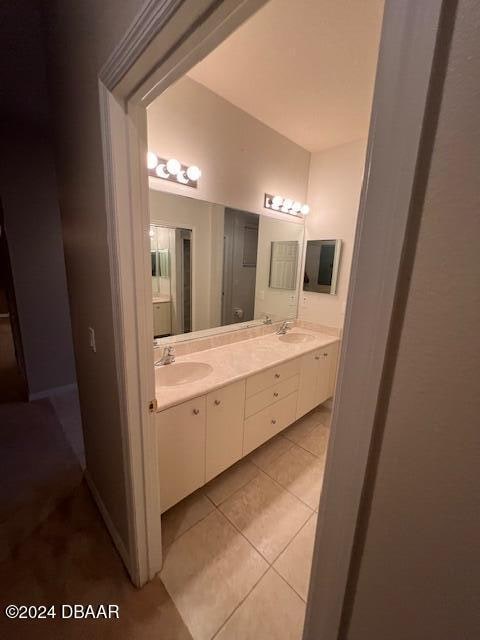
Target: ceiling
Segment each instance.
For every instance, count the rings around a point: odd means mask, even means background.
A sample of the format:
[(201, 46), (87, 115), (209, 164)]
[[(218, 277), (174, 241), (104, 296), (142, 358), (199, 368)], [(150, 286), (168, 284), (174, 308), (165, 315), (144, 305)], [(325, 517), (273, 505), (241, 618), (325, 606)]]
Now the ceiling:
[(208, 56), (189, 72), (190, 77), (309, 151), (314, 152), (367, 136), (384, 0), (271, 0)]

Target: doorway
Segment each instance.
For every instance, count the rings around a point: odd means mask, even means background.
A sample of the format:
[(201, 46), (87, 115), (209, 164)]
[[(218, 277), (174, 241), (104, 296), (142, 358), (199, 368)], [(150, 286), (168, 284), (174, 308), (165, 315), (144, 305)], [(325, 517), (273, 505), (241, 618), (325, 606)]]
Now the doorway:
[(157, 339), (191, 332), (192, 326), (192, 229), (168, 226), (157, 224), (151, 224), (149, 233), (150, 237), (150, 247), (152, 283), (153, 321), (153, 338)]
[(258, 241), (258, 215), (226, 208), (225, 212), (224, 231), (223, 289), (222, 294), (222, 325), (230, 324), (247, 321), (254, 319), (256, 273)]
[[(335, 601), (342, 601), (355, 523), (373, 426), (373, 418), (388, 334), (388, 329), (412, 186), (438, 21), (439, 6), (431, 7), (429, 15), (419, 17), (414, 2), (407, 2), (400, 7), (388, 2), (383, 31), (384, 35), (374, 104), (375, 118), (375, 137), (371, 130), (367, 163), (369, 182), (364, 187), (360, 209), (362, 220), (361, 230), (357, 234), (354, 261), (355, 276), (349, 296), (337, 394), (333, 417), (334, 446), (329, 453), (326, 472), (329, 479), (319, 519), (318, 552), (323, 558), (345, 556), (345, 563), (336, 569), (333, 589), (326, 589), (318, 599), (332, 615), (328, 619), (331, 639), (341, 613), (335, 610)], [(130, 176), (139, 200), (147, 201), (145, 173), (141, 159), (146, 156), (144, 116), (140, 106), (150, 91), (160, 91), (173, 81), (165, 66), (159, 65), (149, 81), (137, 94), (123, 93), (132, 97), (127, 118), (135, 131)], [(181, 51), (185, 39), (178, 39), (178, 51), (182, 63), (168, 67), (178, 77), (246, 17), (246, 13), (216, 15), (214, 10), (202, 24), (205, 28), (200, 46)], [(139, 403), (142, 428), (136, 435), (138, 445), (143, 440), (145, 451), (155, 451), (150, 417), (146, 413), (146, 400), (154, 394), (153, 380), (145, 379), (150, 355), (145, 340), (140, 339), (131, 374), (143, 381)], [(158, 505), (154, 489), (149, 485), (145, 503), (151, 524), (143, 534), (143, 552), (147, 548), (154, 552), (149, 561), (161, 565), (161, 556), (158, 551), (158, 525), (153, 524)], [(343, 481), (334, 472), (342, 467), (350, 469), (359, 491), (342, 495)], [(133, 229), (133, 242), (142, 257), (148, 221), (141, 206), (142, 229)], [(112, 119), (124, 123), (125, 113), (107, 89), (104, 94), (105, 105), (110, 105)], [(157, 462), (147, 457), (141, 464), (147, 478), (154, 478)], [(348, 354), (350, 368), (366, 372), (361, 381), (350, 380), (344, 363)], [(325, 516), (333, 502), (341, 506), (341, 518), (326, 521)], [(141, 314), (146, 302), (141, 292), (134, 291), (135, 309)], [(148, 272), (148, 265), (139, 257), (136, 262), (139, 280)], [(325, 533), (330, 525), (337, 546), (332, 549)], [(213, 38), (212, 15), (223, 28)], [(351, 459), (351, 438), (362, 443), (361, 447), (353, 447), (357, 455)], [(138, 469), (133, 464), (130, 470), (136, 481), (140, 481)], [(379, 256), (375, 249), (379, 244), (390, 249)], [(400, 124), (393, 130), (384, 124), (393, 119)], [(326, 577), (319, 576), (317, 588), (325, 584)], [(402, 149), (393, 158), (387, 149)], [(350, 441), (342, 438), (347, 424)], [(307, 617), (306, 637), (310, 637)], [(395, 204), (391, 200), (391, 194), (396, 194)], [(408, 96), (407, 104), (399, 96)], [(142, 316), (142, 325), (150, 322)], [(388, 254), (388, 264), (381, 260)], [(133, 388), (127, 379), (127, 390)], [(141, 514), (134, 514), (139, 523)], [(376, 324), (371, 326), (372, 317)]]
[(22, 343), (16, 304), (13, 278), (10, 260), (6, 228), (4, 223), (3, 212), (0, 201), (0, 402), (15, 402), (27, 400), (28, 394), (25, 372), (25, 368)]

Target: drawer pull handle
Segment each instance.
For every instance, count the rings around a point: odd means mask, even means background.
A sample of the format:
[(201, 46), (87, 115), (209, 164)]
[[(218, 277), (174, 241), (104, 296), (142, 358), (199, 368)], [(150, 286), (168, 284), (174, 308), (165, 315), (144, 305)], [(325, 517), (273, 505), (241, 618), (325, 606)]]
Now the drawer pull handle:
[(198, 415), (200, 412), (200, 410), (196, 408), (194, 410), (193, 408), (193, 413), (194, 415)]
[(328, 357), (328, 353), (324, 352), (326, 353), (323, 353), (324, 358), (325, 357)]
[(320, 356), (315, 356), (315, 360), (319, 360), (320, 358)]
[(217, 399), (214, 401), (215, 406), (216, 405), (217, 406), (221, 404), (221, 401)]
[(275, 373), (275, 378), (278, 378), (276, 379), (280, 378), (280, 374), (279, 373)]
[(271, 422), (272, 424), (276, 424), (277, 420), (276, 419), (272, 419)]
[(273, 396), (274, 394), (274, 397), (278, 397), (279, 393), (278, 395), (278, 392), (274, 392)]

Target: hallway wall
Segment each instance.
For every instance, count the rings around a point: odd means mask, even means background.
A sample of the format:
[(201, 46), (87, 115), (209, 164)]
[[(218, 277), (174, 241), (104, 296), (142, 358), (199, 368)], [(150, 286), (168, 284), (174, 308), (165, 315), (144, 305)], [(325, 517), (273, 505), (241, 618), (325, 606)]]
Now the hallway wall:
[[(57, 174), (61, 198), (61, 209), (76, 361), (84, 430), (87, 468), (115, 527), (128, 552), (130, 545), (127, 516), (127, 494), (123, 463), (123, 452), (116, 367), (107, 237), (103, 157), (101, 141), (98, 78), (99, 71), (142, 5), (143, 0), (81, 0), (50, 0), (43, 4), (47, 40), (49, 85), (53, 117)], [(95, 328), (97, 352), (89, 350), (88, 327)]]
[(59, 208), (56, 178), (51, 148), (51, 136), (46, 81), (45, 59), (41, 31), (41, 18), (38, 0), (19, 0), (14, 3), (6, 2), (0, 4), (0, 39), (3, 61), (0, 74), (1, 99), (0, 136), (3, 151), (0, 155), (0, 188), (24, 354), (30, 396), (48, 395), (50, 389), (74, 384), (76, 380)]

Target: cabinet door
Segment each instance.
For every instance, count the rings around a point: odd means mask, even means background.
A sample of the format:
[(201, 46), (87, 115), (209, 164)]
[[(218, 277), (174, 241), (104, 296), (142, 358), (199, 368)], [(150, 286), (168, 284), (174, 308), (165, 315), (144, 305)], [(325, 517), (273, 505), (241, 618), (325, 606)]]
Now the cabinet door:
[(338, 366), (338, 362), (340, 342), (336, 342), (328, 347), (329, 359), (329, 373), (328, 396), (329, 398), (333, 397), (335, 389)]
[(217, 390), (207, 395), (206, 450), (206, 482), (220, 473), (242, 457), (243, 441), (243, 431), (245, 396), (245, 379)]
[(319, 377), (319, 364), (323, 359), (322, 350), (316, 350), (302, 356), (300, 376), (300, 382), (298, 392), (298, 397), (296, 419), (300, 418), (312, 409), (318, 404), (319, 390), (318, 391)]
[(161, 510), (165, 511), (204, 484), (205, 480), (205, 454), (206, 398), (203, 396), (158, 413), (156, 419), (156, 423), (158, 431), (158, 449)]
[(156, 336), (167, 335), (171, 333), (171, 302), (162, 302), (158, 303), (153, 303), (153, 315), (154, 335)]
[(317, 363), (317, 381), (314, 406), (316, 406), (326, 401), (330, 397), (329, 393), (330, 379), (330, 363), (331, 359), (330, 354), (330, 345), (321, 349), (315, 356)]

